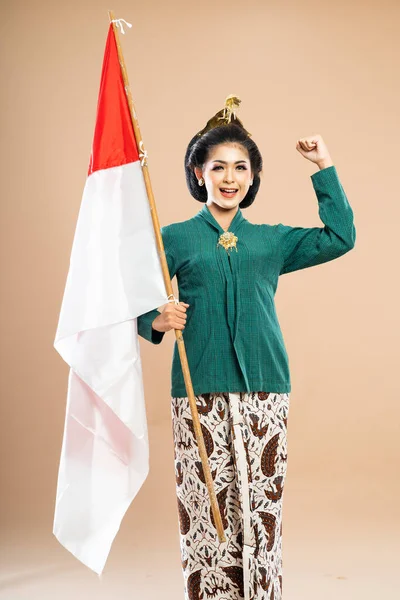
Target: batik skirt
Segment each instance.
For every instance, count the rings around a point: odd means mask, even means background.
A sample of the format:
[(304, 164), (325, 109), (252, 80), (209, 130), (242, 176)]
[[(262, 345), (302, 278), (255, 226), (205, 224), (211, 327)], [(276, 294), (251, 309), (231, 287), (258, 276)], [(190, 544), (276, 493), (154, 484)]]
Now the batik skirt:
[(207, 488), (195, 438), (189, 403), (186, 397), (172, 398), (172, 415), (175, 457), (176, 486), (178, 505), (181, 557), (185, 586), (185, 600), (282, 600), (282, 502), (287, 463), (287, 424), (290, 393), (255, 392), (245, 393), (207, 393), (195, 396), (206, 448), (226, 538), (225, 542), (219, 542), (211, 511)]

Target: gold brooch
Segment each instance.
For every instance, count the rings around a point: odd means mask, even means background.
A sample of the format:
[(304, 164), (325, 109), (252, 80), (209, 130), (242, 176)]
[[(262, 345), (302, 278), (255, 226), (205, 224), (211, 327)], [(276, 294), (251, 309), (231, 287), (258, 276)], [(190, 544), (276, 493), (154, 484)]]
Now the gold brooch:
[(236, 243), (238, 239), (233, 233), (228, 231), (220, 235), (217, 246), (219, 244), (225, 248), (226, 250), (234, 248), (237, 252)]

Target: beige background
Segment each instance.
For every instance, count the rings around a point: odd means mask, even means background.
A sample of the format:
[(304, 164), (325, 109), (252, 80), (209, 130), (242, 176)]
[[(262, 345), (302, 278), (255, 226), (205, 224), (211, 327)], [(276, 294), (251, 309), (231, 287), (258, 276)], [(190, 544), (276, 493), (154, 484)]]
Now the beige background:
[(400, 6), (397, 0), (219, 1), (119, 2), (112, 5), (102, 0), (63, 3), (15, 1), (2, 6), (1, 35), (1, 260), (1, 563), (0, 598), (8, 599), (57, 598), (170, 599), (184, 598), (180, 567), (169, 404), (171, 355), (175, 335), (170, 332), (159, 347), (140, 340), (151, 438), (151, 474), (123, 521), (101, 581), (58, 544), (51, 532), (64, 418), (68, 367), (52, 347), (68, 268), (69, 257), (90, 153), (102, 59), (108, 24), (107, 8), (134, 24), (122, 42), (141, 129), (150, 158), (150, 169), (161, 225), (189, 218), (202, 207), (186, 190), (182, 160), (188, 141), (222, 105), (227, 94), (236, 93), (242, 100), (240, 116), (260, 147), (265, 164), (261, 188), (254, 205), (243, 211), (249, 221), (319, 227), (318, 206), (309, 176), (318, 168), (294, 150), (297, 138), (320, 132), (327, 144), (355, 214), (357, 237), (355, 249), (336, 261), (281, 277), (276, 299), (278, 314), (289, 354), (292, 377), (288, 470), (284, 506), (284, 600), (398, 598), (400, 588), (395, 575), (399, 549), (399, 333), (398, 228), (399, 218), (399, 30)]

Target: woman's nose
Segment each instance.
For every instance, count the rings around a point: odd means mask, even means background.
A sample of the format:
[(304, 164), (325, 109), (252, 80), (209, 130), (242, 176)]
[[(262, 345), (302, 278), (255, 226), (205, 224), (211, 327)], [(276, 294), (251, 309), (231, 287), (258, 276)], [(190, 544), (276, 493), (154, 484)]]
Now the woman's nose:
[(225, 177), (224, 180), (227, 183), (233, 183), (234, 179), (232, 174), (228, 172), (227, 172)]

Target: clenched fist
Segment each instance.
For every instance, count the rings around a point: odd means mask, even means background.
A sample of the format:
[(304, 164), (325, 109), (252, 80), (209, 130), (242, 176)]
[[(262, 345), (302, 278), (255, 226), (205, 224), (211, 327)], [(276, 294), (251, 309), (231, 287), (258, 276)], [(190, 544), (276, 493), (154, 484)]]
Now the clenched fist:
[(156, 317), (152, 323), (153, 329), (160, 332), (166, 332), (172, 329), (178, 329), (183, 330), (186, 323), (186, 311), (189, 304), (180, 301), (178, 305), (173, 302), (169, 302), (164, 308), (162, 312)]
[(302, 138), (297, 141), (296, 148), (304, 157), (318, 165), (320, 169), (322, 169), (333, 165), (333, 162), (331, 158), (327, 147), (321, 135), (316, 133), (315, 135)]

